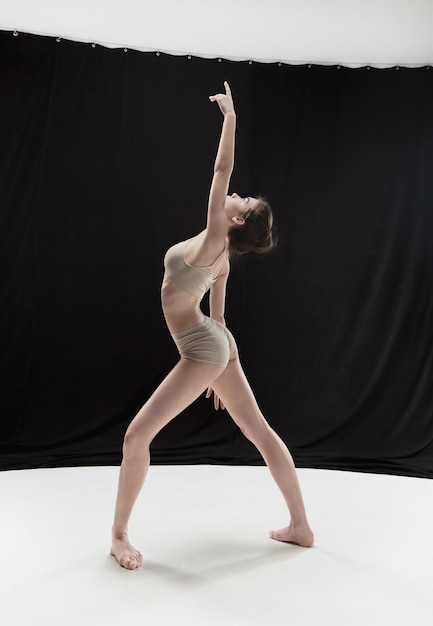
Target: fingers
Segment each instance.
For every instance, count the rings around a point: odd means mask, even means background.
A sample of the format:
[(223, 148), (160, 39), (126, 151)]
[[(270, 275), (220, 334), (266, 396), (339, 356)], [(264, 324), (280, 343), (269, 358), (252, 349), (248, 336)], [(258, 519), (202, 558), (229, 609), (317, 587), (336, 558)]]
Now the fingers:
[(213, 390), (212, 387), (208, 387), (207, 391), (205, 396), (207, 399), (211, 397), (212, 393), (214, 394), (213, 402), (215, 411), (216, 410), (217, 411), (220, 409), (225, 411), (225, 407), (223, 403), (217, 395)]
[(225, 93), (226, 94), (219, 93), (208, 97), (211, 102), (219, 101), (227, 97), (231, 98), (232, 96), (230, 87), (227, 81), (224, 81)]
[(214, 409), (218, 411), (219, 409), (224, 410), (225, 408), (224, 404), (223, 403), (217, 394), (214, 391)]
[(209, 100), (213, 102), (222, 100), (222, 99), (226, 97), (225, 94), (220, 93), (212, 96), (209, 96)]

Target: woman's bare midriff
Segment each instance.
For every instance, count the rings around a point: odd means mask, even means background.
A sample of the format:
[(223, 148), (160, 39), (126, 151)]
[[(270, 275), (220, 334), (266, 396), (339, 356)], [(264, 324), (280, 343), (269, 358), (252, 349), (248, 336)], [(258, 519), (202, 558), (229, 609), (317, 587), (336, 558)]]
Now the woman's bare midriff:
[(164, 316), (169, 330), (172, 334), (177, 333), (201, 324), (206, 319), (200, 308), (200, 300), (196, 297), (184, 292), (168, 281), (164, 279), (161, 289), (161, 300)]

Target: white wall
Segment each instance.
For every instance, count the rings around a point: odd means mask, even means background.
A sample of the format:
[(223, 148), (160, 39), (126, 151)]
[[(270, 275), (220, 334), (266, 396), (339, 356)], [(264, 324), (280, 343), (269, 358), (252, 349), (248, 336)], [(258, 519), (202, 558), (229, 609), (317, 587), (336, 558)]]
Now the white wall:
[(338, 63), (349, 66), (369, 65), (380, 66), (404, 65), (411, 66), (433, 64), (433, 0), (76, 0), (0, 0), (0, 30), (13, 30), (58, 36), (74, 40), (96, 42), (111, 46), (124, 46), (144, 50), (158, 50), (179, 54), (189, 53), (193, 55), (294, 63)]

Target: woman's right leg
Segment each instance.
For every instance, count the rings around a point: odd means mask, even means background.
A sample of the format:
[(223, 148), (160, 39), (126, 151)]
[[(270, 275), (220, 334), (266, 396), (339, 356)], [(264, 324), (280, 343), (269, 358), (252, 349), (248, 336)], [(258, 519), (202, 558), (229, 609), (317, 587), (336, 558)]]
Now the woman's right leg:
[(284, 542), (293, 543), (306, 547), (311, 547), (314, 542), (314, 535), (308, 523), (301, 491), (294, 463), (289, 451), (284, 443), (266, 421), (258, 406), (252, 391), (241, 366), (238, 357), (229, 362), (228, 366), (220, 376), (211, 386), (221, 400), (233, 419), (245, 435), (257, 448), (263, 457), (274, 479), (281, 491), (289, 510), (291, 519), (289, 526), (270, 533), (271, 538)]
[(135, 502), (145, 479), (150, 461), (149, 445), (159, 431), (198, 397), (222, 372), (224, 368), (200, 363), (185, 359), (181, 359), (133, 419), (126, 431), (123, 448), (123, 458), (120, 471), (115, 513), (112, 531), (113, 539), (111, 553), (124, 568), (133, 569), (140, 567), (143, 559), (142, 554), (130, 544), (128, 538), (128, 522)]

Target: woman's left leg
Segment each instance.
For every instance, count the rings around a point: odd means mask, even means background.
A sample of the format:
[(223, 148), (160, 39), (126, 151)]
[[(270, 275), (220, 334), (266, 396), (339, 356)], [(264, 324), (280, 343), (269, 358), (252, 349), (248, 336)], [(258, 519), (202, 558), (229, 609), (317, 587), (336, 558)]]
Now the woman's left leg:
[(128, 537), (128, 524), (134, 505), (146, 476), (150, 460), (149, 447), (156, 434), (169, 422), (197, 398), (213, 381), (223, 371), (222, 367), (205, 364), (182, 358), (166, 377), (130, 423), (126, 432), (123, 447), (123, 458), (120, 471), (115, 513), (112, 530), (113, 538), (111, 553), (124, 568), (135, 569), (141, 565), (143, 560), (142, 554), (130, 544)]
[(273, 539), (297, 544), (306, 547), (311, 547), (314, 542), (314, 535), (308, 523), (301, 491), (294, 463), (292, 458), (286, 446), (266, 421), (258, 406), (252, 391), (237, 357), (228, 363), (224, 371), (212, 384), (212, 388), (221, 400), (235, 422), (240, 428), (245, 436), (257, 447), (282, 493), (288, 507), (291, 519), (289, 526), (277, 531), (271, 531), (270, 535)]

